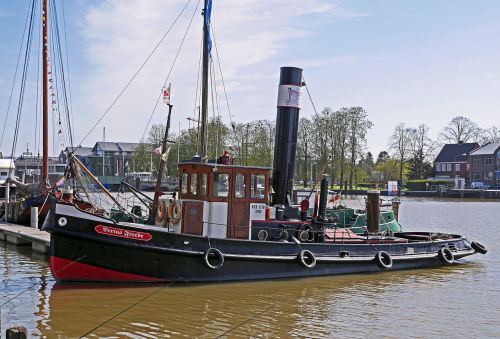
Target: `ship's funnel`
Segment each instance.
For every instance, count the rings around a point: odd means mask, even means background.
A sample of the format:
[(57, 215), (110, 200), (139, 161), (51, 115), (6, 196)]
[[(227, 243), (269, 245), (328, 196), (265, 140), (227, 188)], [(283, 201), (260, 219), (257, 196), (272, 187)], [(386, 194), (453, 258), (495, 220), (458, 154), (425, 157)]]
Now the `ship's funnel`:
[(286, 198), (291, 196), (293, 188), (294, 167), (296, 154), (296, 148), (299, 116), (301, 92), (302, 80), (302, 69), (293, 67), (282, 67), (280, 71), (280, 78), (278, 94), (275, 142), (273, 170), (273, 188), (274, 192), (273, 199), (273, 204), (288, 205), (290, 201)]

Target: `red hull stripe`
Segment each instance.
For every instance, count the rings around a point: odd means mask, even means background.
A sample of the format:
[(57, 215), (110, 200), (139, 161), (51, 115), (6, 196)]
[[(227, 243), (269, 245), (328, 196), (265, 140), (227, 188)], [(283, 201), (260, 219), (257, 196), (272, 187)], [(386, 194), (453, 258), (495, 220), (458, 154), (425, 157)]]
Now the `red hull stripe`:
[(87, 281), (124, 282), (152, 282), (165, 281), (163, 279), (128, 273), (116, 271), (87, 264), (73, 261), (55, 256), (50, 256), (50, 266), (53, 276), (58, 280)]

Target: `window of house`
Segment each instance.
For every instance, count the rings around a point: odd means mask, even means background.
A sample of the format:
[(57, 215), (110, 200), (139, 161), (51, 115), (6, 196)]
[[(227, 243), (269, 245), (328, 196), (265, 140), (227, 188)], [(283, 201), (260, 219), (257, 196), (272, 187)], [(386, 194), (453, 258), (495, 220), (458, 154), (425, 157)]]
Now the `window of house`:
[(446, 164), (442, 163), (444, 164), (441, 164), (441, 171), (445, 172), (446, 170)]
[(442, 164), (438, 163), (435, 165), (436, 169), (437, 172), (441, 171), (441, 165)]
[(235, 197), (238, 198), (245, 198), (245, 175), (240, 173), (237, 173), (235, 177)]
[(479, 165), (481, 164), (481, 160), (480, 157), (473, 157), (473, 165)]
[(451, 167), (452, 164), (447, 164), (447, 171), (450, 172), (451, 170), (452, 165)]
[(194, 195), (198, 194), (197, 193), (197, 186), (198, 178), (197, 173), (192, 173), (191, 176), (190, 189), (190, 193)]
[(491, 165), (492, 163), (492, 157), (485, 157), (484, 160), (485, 165)]
[(3, 176), (7, 176), (8, 174), (8, 172), (0, 172), (0, 175)]
[(260, 199), (265, 198), (265, 176), (261, 174), (257, 175), (252, 175), (251, 178), (251, 198), (258, 198)]
[(188, 190), (188, 174), (186, 173), (182, 173), (181, 184), (181, 193), (183, 194), (187, 194)]
[(472, 172), (472, 179), (473, 181), (480, 180), (481, 180), (481, 172)]
[(460, 164), (455, 164), (455, 171), (458, 172), (460, 171)]
[(214, 173), (213, 182), (213, 196), (216, 197), (228, 197), (229, 195), (229, 174), (225, 173)]
[(207, 175), (206, 173), (202, 173), (201, 176), (200, 194), (201, 195), (206, 195), (207, 193)]

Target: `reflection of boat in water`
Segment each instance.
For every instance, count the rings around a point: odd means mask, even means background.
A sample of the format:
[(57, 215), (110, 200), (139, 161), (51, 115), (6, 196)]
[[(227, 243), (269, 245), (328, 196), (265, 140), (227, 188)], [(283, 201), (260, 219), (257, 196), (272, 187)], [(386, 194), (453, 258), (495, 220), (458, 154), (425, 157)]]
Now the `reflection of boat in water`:
[[(50, 313), (41, 334), (51, 338), (57, 334), (63, 337), (79, 337), (89, 332), (98, 337), (161, 337), (170, 335), (174, 337), (218, 337), (224, 334), (228, 337), (246, 336), (283, 337), (312, 337), (340, 337), (352, 329), (354, 337), (371, 335), (356, 326), (352, 327), (352, 317), (373, 313), (367, 305), (384, 305), (390, 303), (391, 313), (382, 315), (387, 323), (400, 319), (399, 311), (405, 312), (410, 304), (418, 308), (410, 315), (414, 317), (433, 316), (433, 312), (419, 307), (418, 296), (427, 295), (421, 302), (423, 306), (434, 298), (430, 290), (440, 293), (453, 293), (457, 290), (442, 288), (445, 282), (456, 282), (465, 276), (474, 277), (481, 269), (481, 264), (471, 263), (442, 267), (437, 269), (401, 271), (390, 274), (360, 275), (252, 282), (241, 283), (176, 285), (171, 286), (135, 284), (119, 284), (55, 283), (50, 293), (49, 306)], [(386, 327), (376, 326), (378, 330), (387, 333)], [(106, 320), (111, 320), (101, 327), (96, 328)], [(439, 308), (432, 309), (439, 314)]]
[[(478, 252), (485, 253), (484, 247), (459, 235), (428, 232), (396, 232), (388, 236), (379, 230), (380, 211), (379, 192), (368, 192), (367, 215), (368, 232), (361, 237), (349, 229), (339, 229), (335, 221), (328, 218), (326, 212), (328, 179), (323, 177), (317, 215), (311, 217), (307, 212), (310, 206), (306, 203), (297, 208), (291, 204), (289, 196), (293, 188), (293, 177), (300, 106), (298, 102), (288, 102), (288, 88), (299, 92), (304, 84), (301, 68), (282, 67), (278, 95), (276, 133), (273, 168), (235, 165), (207, 161), (206, 99), (202, 106), (201, 143), (199, 155), (188, 161), (179, 163), (179, 197), (164, 197), (160, 201), (156, 193), (150, 218), (156, 224), (119, 223), (107, 218), (80, 210), (76, 206), (59, 201), (53, 202), (51, 212), (43, 226), (51, 235), (51, 270), (56, 279), (66, 281), (182, 281), (205, 282), (316, 276), (404, 269), (445, 265)], [(206, 0), (204, 14), (203, 93), (207, 96), (208, 68), (208, 28), (211, 1)]]

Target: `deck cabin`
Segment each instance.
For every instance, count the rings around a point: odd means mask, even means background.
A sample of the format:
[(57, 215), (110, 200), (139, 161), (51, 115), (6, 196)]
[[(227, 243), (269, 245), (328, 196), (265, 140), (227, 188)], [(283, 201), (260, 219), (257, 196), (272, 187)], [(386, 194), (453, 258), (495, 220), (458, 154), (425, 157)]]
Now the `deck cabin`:
[(270, 200), (269, 189), (271, 168), (265, 167), (241, 166), (194, 162), (179, 163), (179, 201), (181, 205), (182, 220), (176, 225), (172, 225), (175, 232), (221, 238), (251, 239), (251, 220), (264, 220), (266, 208)]

